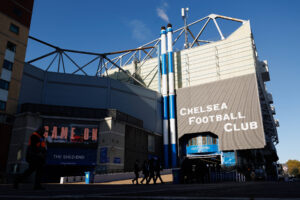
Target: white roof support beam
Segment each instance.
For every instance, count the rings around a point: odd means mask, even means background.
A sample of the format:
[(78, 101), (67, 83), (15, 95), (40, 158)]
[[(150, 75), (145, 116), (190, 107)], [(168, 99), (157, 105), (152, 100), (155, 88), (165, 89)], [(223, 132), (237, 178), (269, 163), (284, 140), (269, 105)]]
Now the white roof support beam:
[(213, 18), (213, 20), (218, 31), (221, 37), (221, 40), (224, 40), (225, 38), (222, 33), (216, 20), (215, 20), (217, 16), (218, 15), (212, 14), (209, 16), (212, 20)]

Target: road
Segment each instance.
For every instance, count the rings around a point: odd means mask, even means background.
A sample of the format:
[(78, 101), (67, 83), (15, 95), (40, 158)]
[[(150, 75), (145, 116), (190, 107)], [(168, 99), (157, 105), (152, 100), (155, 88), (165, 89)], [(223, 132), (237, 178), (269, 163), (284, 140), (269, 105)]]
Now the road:
[(45, 184), (46, 189), (36, 191), (32, 189), (32, 185), (26, 184), (21, 185), (18, 190), (13, 189), (11, 185), (0, 185), (0, 199), (174, 199), (178, 200), (185, 199), (300, 199), (300, 182), (257, 182), (235, 183), (230, 183), (207, 184), (168, 184), (144, 185), (118, 185), (92, 184), (88, 185), (82, 184)]

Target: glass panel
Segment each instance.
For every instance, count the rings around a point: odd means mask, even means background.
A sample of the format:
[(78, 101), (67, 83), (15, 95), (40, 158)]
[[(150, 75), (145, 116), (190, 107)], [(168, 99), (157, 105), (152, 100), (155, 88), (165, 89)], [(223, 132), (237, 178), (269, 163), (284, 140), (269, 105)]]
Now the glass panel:
[(10, 31), (14, 33), (19, 34), (19, 27), (13, 24), (11, 24), (10, 27)]
[(16, 45), (13, 43), (8, 41), (7, 44), (7, 49), (9, 49), (11, 51), (16, 52)]
[(6, 108), (6, 102), (2, 101), (0, 101), (0, 110), (5, 110)]
[(155, 140), (154, 136), (150, 135), (148, 135), (148, 151), (151, 152), (155, 152)]
[(202, 143), (202, 138), (203, 137), (199, 136), (197, 138), (197, 145), (201, 145)]
[(202, 136), (202, 144), (205, 145), (207, 144), (206, 137), (207, 136)]
[(3, 68), (5, 68), (11, 71), (12, 71), (13, 63), (7, 60), (4, 60), (3, 64)]
[(9, 82), (8, 82), (4, 80), (1, 80), (0, 78), (0, 88), (7, 90), (9, 89)]
[(213, 138), (213, 144), (217, 144), (217, 138)]

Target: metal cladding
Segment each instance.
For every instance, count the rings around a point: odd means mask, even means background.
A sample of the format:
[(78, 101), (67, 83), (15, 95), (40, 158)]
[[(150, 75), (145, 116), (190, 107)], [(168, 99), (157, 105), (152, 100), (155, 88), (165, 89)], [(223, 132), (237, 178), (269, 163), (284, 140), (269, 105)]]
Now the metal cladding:
[(170, 125), (170, 131), (171, 151), (171, 155), (172, 167), (176, 167), (177, 165), (177, 154), (176, 135), (176, 130), (175, 111), (175, 104), (174, 77), (174, 70), (173, 59), (172, 30), (172, 25), (168, 23), (167, 29), (168, 59), (168, 68), (169, 88), (169, 105)]
[(263, 126), (256, 74), (250, 74), (195, 86), (178, 89), (176, 98), (177, 108), (178, 138), (181, 138), (184, 134), (207, 132), (214, 133), (219, 139), (219, 150), (223, 151), (264, 148), (266, 144)]
[(163, 106), (163, 133), (164, 153), (164, 158), (165, 164), (164, 162), (165, 168), (169, 168), (169, 153), (168, 148), (169, 144), (168, 129), (169, 131), (168, 122), (168, 91), (167, 76), (167, 72), (166, 53), (166, 32), (165, 27), (162, 27), (161, 30), (161, 52), (162, 62), (161, 60), (162, 66), (162, 86)]

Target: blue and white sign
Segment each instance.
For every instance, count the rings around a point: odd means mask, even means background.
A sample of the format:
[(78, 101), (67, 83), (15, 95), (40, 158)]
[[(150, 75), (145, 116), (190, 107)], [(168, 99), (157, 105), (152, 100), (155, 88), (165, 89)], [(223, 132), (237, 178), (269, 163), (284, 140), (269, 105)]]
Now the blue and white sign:
[(49, 165), (96, 165), (96, 161), (97, 153), (96, 149), (85, 149), (65, 148), (49, 148), (47, 151), (47, 158), (46, 163)]
[(191, 145), (186, 148), (187, 152), (187, 154), (202, 153), (211, 153), (218, 152), (218, 146), (217, 144), (214, 144), (210, 145)]
[(108, 157), (107, 156), (107, 147), (104, 147), (100, 148), (100, 163), (108, 163), (109, 161)]
[(235, 152), (223, 152), (222, 155), (222, 164), (226, 166), (232, 166), (236, 165), (236, 161)]
[(114, 156), (114, 161), (113, 162), (117, 164), (120, 164), (121, 162), (121, 158), (115, 157)]

